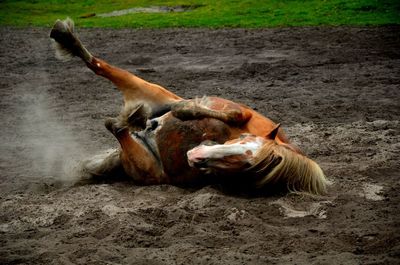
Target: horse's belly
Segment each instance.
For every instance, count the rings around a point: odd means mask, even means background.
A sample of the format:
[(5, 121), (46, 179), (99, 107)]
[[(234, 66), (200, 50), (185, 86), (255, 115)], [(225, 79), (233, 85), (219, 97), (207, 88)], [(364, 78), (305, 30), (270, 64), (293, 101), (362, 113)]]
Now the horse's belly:
[(170, 183), (177, 184), (185, 184), (202, 182), (202, 172), (199, 170), (189, 166), (187, 160), (187, 151), (197, 146), (205, 140), (211, 140), (222, 144), (230, 138), (230, 131), (228, 126), (219, 120), (207, 118), (196, 120), (191, 120), (183, 121), (176, 118), (169, 114), (162, 124), (157, 130), (155, 137), (164, 171)]

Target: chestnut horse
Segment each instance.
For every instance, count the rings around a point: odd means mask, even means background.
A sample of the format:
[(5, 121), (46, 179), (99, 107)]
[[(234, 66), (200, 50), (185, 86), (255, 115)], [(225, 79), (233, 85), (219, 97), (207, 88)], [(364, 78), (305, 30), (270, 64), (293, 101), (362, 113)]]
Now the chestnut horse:
[(121, 163), (125, 172), (137, 182), (143, 184), (187, 184), (208, 181), (236, 179), (259, 188), (268, 184), (283, 183), (291, 190), (322, 194), (326, 192), (326, 179), (321, 169), (315, 162), (303, 155), (297, 147), (290, 143), (280, 127), (269, 119), (248, 107), (228, 100), (215, 97), (205, 97), (200, 99), (186, 100), (158, 85), (150, 83), (129, 72), (109, 64), (93, 56), (83, 45), (74, 33), (73, 21), (69, 19), (63, 21), (57, 20), (49, 36), (56, 41), (59, 56), (70, 55), (80, 57), (93, 72), (108, 79), (115, 84), (124, 96), (124, 107), (117, 119), (106, 120), (106, 127), (115, 135), (121, 146), (120, 150), (103, 159), (98, 164), (88, 166), (92, 170), (103, 173), (104, 167)]

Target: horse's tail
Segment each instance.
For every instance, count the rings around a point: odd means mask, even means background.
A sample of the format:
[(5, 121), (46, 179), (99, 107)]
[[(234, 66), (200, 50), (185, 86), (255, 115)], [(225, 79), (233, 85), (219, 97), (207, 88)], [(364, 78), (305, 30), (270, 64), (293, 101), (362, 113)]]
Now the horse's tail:
[(74, 33), (74, 22), (69, 18), (63, 21), (57, 20), (52, 29), (50, 33), (50, 37), (55, 40), (56, 57), (60, 59), (65, 60), (73, 56), (80, 57), (84, 62), (89, 63), (91, 62), (93, 57), (87, 49), (83, 45), (76, 35)]
[(126, 175), (123, 168), (120, 157), (121, 149), (110, 149), (106, 150), (99, 154), (81, 162), (79, 166), (80, 170), (79, 174), (79, 178), (75, 184), (87, 184), (101, 182), (107, 182), (126, 179)]
[(257, 154), (253, 165), (249, 170), (258, 177), (257, 180), (257, 186), (262, 187), (268, 184), (279, 183), (286, 183), (289, 190), (297, 192), (307, 192), (312, 194), (321, 195), (326, 193), (327, 180), (322, 170), (317, 163), (303, 155), (297, 153), (281, 145), (267, 143)]

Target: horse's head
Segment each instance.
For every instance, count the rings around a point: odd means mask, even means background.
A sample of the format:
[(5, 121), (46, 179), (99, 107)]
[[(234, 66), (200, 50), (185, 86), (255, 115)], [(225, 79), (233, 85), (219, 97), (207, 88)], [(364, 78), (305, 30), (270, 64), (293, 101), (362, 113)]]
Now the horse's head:
[(207, 171), (238, 172), (246, 169), (252, 166), (254, 158), (262, 147), (269, 142), (274, 143), (280, 126), (279, 123), (269, 134), (264, 137), (256, 136), (248, 133), (240, 135), (239, 138), (227, 141), (223, 144), (209, 143), (203, 143), (187, 152), (188, 161), (189, 165)]
[(187, 152), (188, 161), (189, 165), (210, 172), (210, 171), (227, 172), (238, 172), (246, 169), (252, 166), (255, 157), (257, 153), (263, 146), (269, 142), (273, 143), (280, 127), (279, 123), (266, 137), (262, 137), (249, 134), (242, 134), (239, 138), (227, 141), (223, 144), (219, 144), (206, 142), (192, 149)]
[(234, 172), (243, 170), (250, 165), (251, 161), (255, 154), (264, 143), (266, 139), (249, 134), (242, 134), (239, 138), (225, 142), (224, 144), (216, 144), (208, 142), (205, 142), (187, 152), (188, 161), (189, 165), (207, 171), (215, 171)]
[(315, 194), (322, 194), (326, 192), (326, 179), (321, 169), (315, 162), (303, 155), (299, 149), (293, 145), (289, 144), (278, 144), (275, 140), (279, 127), (279, 124), (265, 137), (261, 137), (249, 134), (242, 134), (239, 138), (220, 144), (206, 145), (208, 144), (202, 144), (188, 151), (187, 154), (189, 165), (193, 167), (199, 168), (207, 172), (228, 173), (245, 172), (246, 176), (253, 176), (251, 179), (257, 187), (262, 187), (270, 183), (285, 183), (289, 190), (298, 191), (303, 191)]

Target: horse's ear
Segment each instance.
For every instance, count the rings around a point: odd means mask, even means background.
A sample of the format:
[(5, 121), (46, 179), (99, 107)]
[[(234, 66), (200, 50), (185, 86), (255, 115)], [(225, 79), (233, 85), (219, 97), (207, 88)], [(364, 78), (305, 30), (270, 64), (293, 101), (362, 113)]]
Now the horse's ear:
[(276, 137), (278, 133), (278, 131), (280, 127), (280, 123), (276, 125), (274, 129), (266, 135), (266, 138), (271, 140), (275, 140)]

